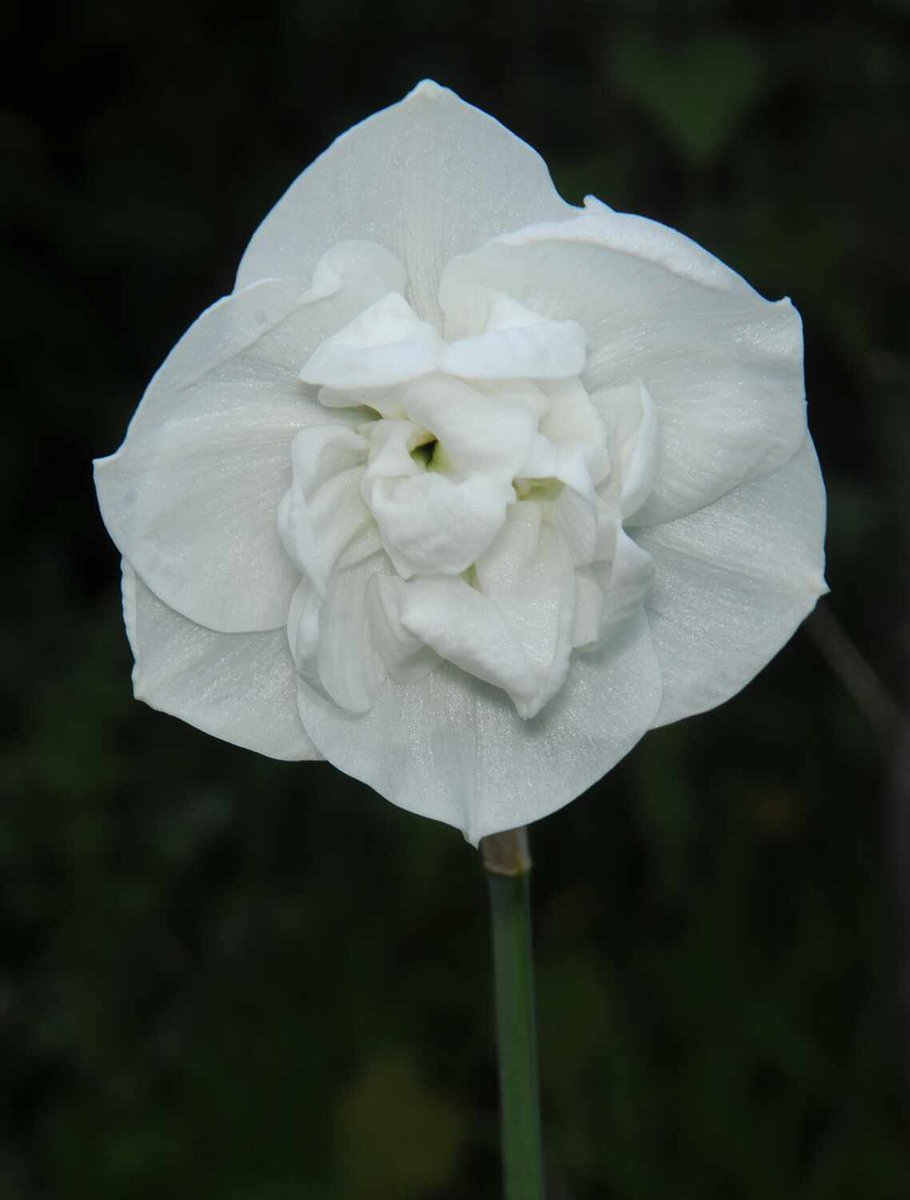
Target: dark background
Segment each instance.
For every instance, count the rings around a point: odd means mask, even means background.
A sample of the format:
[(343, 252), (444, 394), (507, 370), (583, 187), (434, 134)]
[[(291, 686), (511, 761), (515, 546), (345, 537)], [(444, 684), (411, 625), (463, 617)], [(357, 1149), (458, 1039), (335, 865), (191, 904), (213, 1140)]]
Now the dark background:
[(648, 736), (614, 774), (533, 831), (543, 1090), (553, 1200), (888, 1200), (910, 1194), (905, 1013), (908, 1007), (906, 778), (890, 705), (839, 638), (844, 629), (900, 703), (907, 649), (907, 353), (910, 7), (899, 0), (845, 4), (603, 3), (592, 0), (464, 5), (448, 0), (121, 4), (90, 0), (66, 6), (25, 5), (5, 24), (16, 37), (0, 106), (4, 400), (0, 454), (7, 612), (0, 628), (2, 700), (0, 976), (0, 1196), (196, 1200), (491, 1200), (500, 1193), (485, 897), (476, 855), (455, 831), (401, 812), (326, 765), (280, 765), (218, 742), (132, 701), (117, 592), (118, 560), (96, 513), (88, 462), (116, 448), (146, 380), (193, 316), (227, 290), (248, 235), (291, 179), (341, 130), (431, 75), (497, 116), (542, 151), (568, 200), (592, 191), (614, 207), (647, 214), (690, 233), (773, 297), (789, 293), (805, 316), (810, 419), (830, 491), (828, 620), (807, 627), (749, 689), (720, 710)]

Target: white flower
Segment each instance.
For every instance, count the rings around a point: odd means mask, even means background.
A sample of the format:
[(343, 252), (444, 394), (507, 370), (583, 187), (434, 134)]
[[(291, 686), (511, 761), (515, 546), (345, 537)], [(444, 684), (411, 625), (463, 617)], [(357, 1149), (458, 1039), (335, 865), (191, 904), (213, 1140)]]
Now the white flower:
[(581, 210), (562, 202), (536, 153), (488, 116), (426, 82), (402, 101), (348, 131), (296, 181), (255, 233), (241, 264), (235, 292), (205, 312), (175, 347), (147, 391), (118, 453), (97, 463), (97, 486), (105, 522), (124, 559), (124, 608), (138, 698), (227, 740), (284, 760), (325, 758), (401, 806), (459, 826), (471, 840), (539, 818), (575, 797), (614, 765), (648, 729), (709, 708), (738, 692), (786, 641), (823, 591), (824, 492), (805, 419), (800, 319), (789, 301), (767, 302), (731, 270), (679, 233), (588, 199)]

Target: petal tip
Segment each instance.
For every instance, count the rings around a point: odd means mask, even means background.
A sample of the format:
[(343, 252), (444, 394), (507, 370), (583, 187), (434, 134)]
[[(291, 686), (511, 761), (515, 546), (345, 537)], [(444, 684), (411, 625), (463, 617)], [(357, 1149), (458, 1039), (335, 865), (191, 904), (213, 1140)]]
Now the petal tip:
[(817, 601), (826, 595), (830, 593), (830, 588), (823, 576), (819, 574), (809, 578), (808, 583), (808, 588), (811, 594)]
[(431, 101), (437, 101), (445, 97), (450, 97), (454, 95), (451, 90), (431, 79), (426, 78), (418, 82), (404, 99), (421, 99)]

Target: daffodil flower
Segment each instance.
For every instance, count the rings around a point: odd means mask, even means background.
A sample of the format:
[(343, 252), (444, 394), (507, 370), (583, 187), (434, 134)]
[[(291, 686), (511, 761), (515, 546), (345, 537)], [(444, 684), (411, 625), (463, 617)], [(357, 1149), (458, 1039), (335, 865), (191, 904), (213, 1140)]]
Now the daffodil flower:
[(434, 83), (422, 83), (407, 98), (349, 130), (295, 181), (251, 238), (232, 293), (201, 314), (153, 378), (118, 453), (96, 463), (103, 520), (123, 557), (123, 599), (138, 698), (231, 742), (281, 759), (326, 759), (402, 807), (451, 823), (473, 840), (538, 819), (577, 796), (618, 762), (649, 729), (713, 707), (740, 690), (784, 644), (823, 590), (824, 491), (806, 421), (800, 317), (789, 301), (768, 302), (716, 258), (677, 232), (588, 198), (580, 209), (561, 200), (539, 155), (500, 124)]

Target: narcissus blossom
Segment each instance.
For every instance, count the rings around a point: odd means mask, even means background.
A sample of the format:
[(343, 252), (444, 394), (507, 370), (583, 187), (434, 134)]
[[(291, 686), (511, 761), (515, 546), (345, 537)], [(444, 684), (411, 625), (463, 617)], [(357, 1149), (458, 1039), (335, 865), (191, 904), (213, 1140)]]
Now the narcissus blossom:
[(117, 454), (96, 463), (97, 487), (105, 523), (123, 558), (123, 599), (138, 698), (231, 742), (280, 759), (326, 759), (397, 804), (462, 828), (471, 840), (537, 819), (571, 800), (616, 764), (649, 729), (716, 706), (742, 688), (788, 639), (823, 591), (824, 492), (805, 416), (800, 318), (788, 300), (769, 302), (707, 251), (659, 223), (614, 211), (591, 197), (578, 209), (560, 199), (538, 154), (495, 121), (436, 84), (423, 83), (404, 99), (347, 132), (296, 180), (252, 237), (232, 293), (201, 314), (154, 376)]

